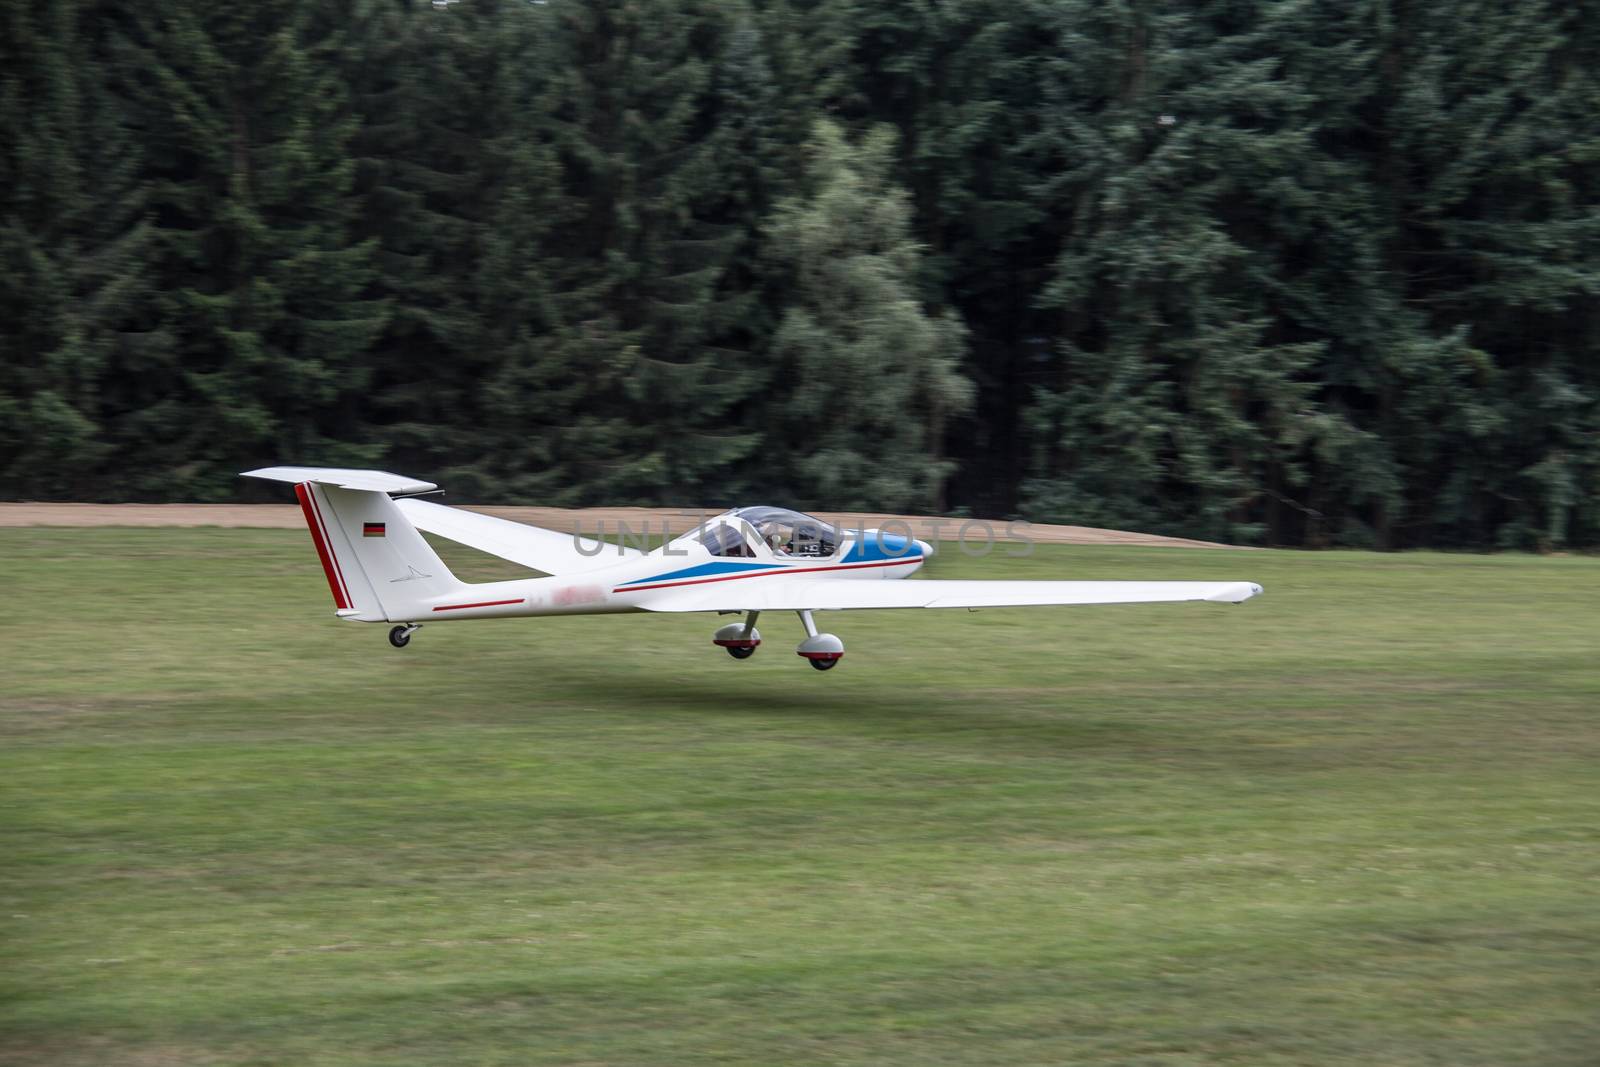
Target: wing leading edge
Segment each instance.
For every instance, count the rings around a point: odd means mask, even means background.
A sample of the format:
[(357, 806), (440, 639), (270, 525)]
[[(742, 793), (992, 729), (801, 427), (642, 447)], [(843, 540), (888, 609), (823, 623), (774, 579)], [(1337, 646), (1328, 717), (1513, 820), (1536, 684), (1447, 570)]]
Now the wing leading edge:
[(713, 587), (662, 590), (638, 602), (640, 609), (659, 612), (831, 610), (918, 608), (985, 608), (1200, 601), (1216, 603), (1238, 603), (1261, 594), (1262, 586), (1248, 582), (1022, 581), (947, 580), (863, 581), (774, 578), (770, 581), (717, 582)]

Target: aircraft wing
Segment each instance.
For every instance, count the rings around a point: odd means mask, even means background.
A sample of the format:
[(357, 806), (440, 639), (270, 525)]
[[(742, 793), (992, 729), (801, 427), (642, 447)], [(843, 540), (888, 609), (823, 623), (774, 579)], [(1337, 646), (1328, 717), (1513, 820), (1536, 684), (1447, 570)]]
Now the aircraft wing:
[(550, 575), (577, 573), (615, 564), (623, 559), (641, 556), (641, 551), (595, 540), (415, 499), (399, 499), (395, 504), (417, 528)]
[(658, 591), (657, 595), (638, 601), (640, 609), (661, 612), (825, 610), (912, 608), (981, 608), (1198, 601), (1235, 604), (1262, 593), (1260, 585), (1249, 582), (1027, 581), (907, 579), (886, 581), (784, 578), (776, 575), (770, 580), (725, 581)]

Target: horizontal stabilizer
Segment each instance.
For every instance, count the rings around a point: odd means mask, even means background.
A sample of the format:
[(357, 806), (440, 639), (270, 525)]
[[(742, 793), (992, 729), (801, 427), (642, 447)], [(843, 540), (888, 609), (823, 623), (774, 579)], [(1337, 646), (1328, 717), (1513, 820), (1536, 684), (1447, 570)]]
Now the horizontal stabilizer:
[(1248, 582), (1026, 581), (942, 580), (913, 579), (889, 581), (784, 578), (776, 575), (770, 580), (733, 581), (672, 590), (638, 601), (641, 609), (660, 612), (824, 610), (931, 608), (978, 608), (1198, 601), (1233, 604), (1261, 594), (1261, 586)]
[(308, 482), (354, 490), (377, 491), (391, 494), (428, 492), (437, 488), (435, 484), (382, 471), (353, 469), (287, 466), (265, 468), (244, 472), (241, 476), (298, 484)]

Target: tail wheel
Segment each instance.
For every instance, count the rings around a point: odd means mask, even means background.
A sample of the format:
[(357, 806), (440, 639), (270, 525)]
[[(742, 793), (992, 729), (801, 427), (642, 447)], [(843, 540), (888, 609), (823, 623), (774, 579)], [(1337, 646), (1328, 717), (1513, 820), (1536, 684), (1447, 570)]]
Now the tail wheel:
[(388, 634), (388, 641), (396, 648), (404, 648), (409, 644), (412, 628), (404, 625), (392, 627)]

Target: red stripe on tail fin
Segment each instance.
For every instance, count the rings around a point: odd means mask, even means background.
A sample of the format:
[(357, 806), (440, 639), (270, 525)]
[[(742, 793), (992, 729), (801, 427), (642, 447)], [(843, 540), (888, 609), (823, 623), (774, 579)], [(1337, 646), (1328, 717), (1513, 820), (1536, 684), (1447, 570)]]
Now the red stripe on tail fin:
[(308, 482), (295, 485), (296, 494), (319, 556), (337, 608), (344, 611), (352, 606), (345, 590), (322, 525), (319, 511), (312, 497)]

